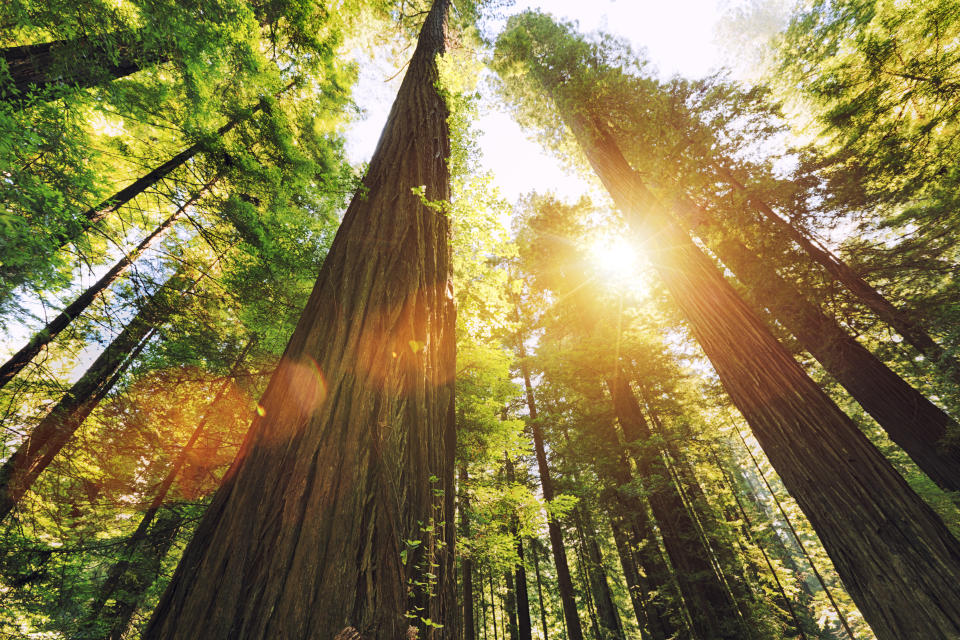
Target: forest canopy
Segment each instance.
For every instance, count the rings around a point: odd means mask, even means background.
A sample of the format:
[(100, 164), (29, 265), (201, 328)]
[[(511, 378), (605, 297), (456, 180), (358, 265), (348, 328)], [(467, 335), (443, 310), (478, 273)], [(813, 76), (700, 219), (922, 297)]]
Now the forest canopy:
[[(146, 640), (501, 640), (849, 640), (960, 639), (960, 167), (960, 4), (956, 0), (739, 2), (713, 6), (732, 69), (671, 73), (646, 24), (610, 22), (603, 3), (571, 9), (597, 30), (566, 17), (564, 4), (495, 0), (10, 0), (0, 13), (0, 638)], [(689, 45), (704, 16), (686, 16), (690, 29), (669, 37)], [(616, 14), (659, 19), (640, 4)]]

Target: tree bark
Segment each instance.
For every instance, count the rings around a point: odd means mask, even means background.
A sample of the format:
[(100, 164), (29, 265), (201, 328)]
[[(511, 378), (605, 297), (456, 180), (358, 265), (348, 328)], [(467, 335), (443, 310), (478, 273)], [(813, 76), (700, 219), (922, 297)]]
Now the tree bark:
[(188, 208), (193, 204), (214, 184), (215, 180), (208, 183), (199, 191), (188, 199), (136, 247), (118, 261), (96, 282), (85, 290), (42, 329), (33, 335), (27, 345), (12, 356), (0, 367), (0, 389), (4, 386), (40, 353), (43, 348), (47, 345), (78, 316), (86, 310), (93, 301), (125, 272), (141, 254), (168, 231), (184, 212)]
[[(960, 449), (943, 443), (949, 430), (960, 429), (953, 419), (910, 385), (857, 341), (832, 318), (824, 313), (794, 286), (779, 276), (776, 271), (741, 242), (729, 234), (719, 230), (708, 235), (707, 244), (746, 287), (746, 296), (767, 309), (798, 339), (802, 347), (817, 359), (828, 373), (836, 379), (864, 409), (934, 482), (947, 491), (960, 491)], [(687, 200), (676, 208), (682, 219), (692, 226), (699, 220), (710, 220), (711, 214)]]
[(18, 105), (24, 102), (31, 87), (35, 87), (41, 92), (52, 85), (63, 85), (85, 88), (96, 86), (135, 73), (142, 68), (145, 52), (129, 44), (117, 44), (116, 62), (109, 52), (88, 38), (80, 38), (75, 40), (62, 40), (33, 44), (8, 47), (0, 50), (0, 59), (6, 62), (10, 80), (0, 84), (0, 99)]
[(222, 488), (218, 491), (144, 634), (143, 638), (227, 640), (331, 638), (350, 628), (365, 638), (403, 638), (412, 624), (421, 639), (454, 637), (456, 610), (453, 564), (455, 416), (454, 412), (455, 336), (447, 217), (434, 203), (449, 201), (447, 105), (438, 91), (437, 56), (444, 51), (448, 0), (436, 0), (425, 20), (416, 49), (364, 179), (364, 190), (349, 206), (294, 335), (260, 403), (261, 409)]
[(650, 450), (651, 431), (631, 388), (622, 374), (606, 380), (617, 417), (627, 441), (639, 446), (635, 457), (640, 474), (649, 488), (649, 502), (660, 529), (668, 556), (672, 565), (692, 623), (694, 636), (702, 640), (723, 638), (738, 639), (751, 637), (753, 630), (746, 627), (734, 602), (713, 567), (709, 550), (704, 545), (695, 523), (686, 508), (660, 452)]
[(549, 640), (546, 612), (542, 588), (542, 582), (539, 563), (539, 556), (536, 548), (539, 541), (531, 540), (531, 550), (536, 580), (542, 631), (542, 640)]
[(621, 566), (627, 585), (629, 594), (641, 636), (641, 640), (665, 640), (666, 636), (658, 625), (659, 621), (648, 614), (645, 601), (649, 599), (650, 590), (645, 580), (641, 575), (628, 540), (628, 536), (623, 523), (615, 516), (610, 520)]
[[(519, 529), (519, 518), (515, 515), (511, 518), (510, 527), (511, 533), (515, 540), (515, 545), (518, 561), (515, 567), (513, 579), (515, 587), (515, 603), (517, 615), (517, 630), (518, 640), (532, 640), (532, 626), (527, 585), (524, 549)], [(516, 481), (513, 462), (505, 452), (505, 468), (507, 481), (512, 484)]]
[(0, 469), (0, 521), (12, 510), (38, 477), (110, 390), (146, 342), (150, 333), (172, 313), (175, 307), (170, 284), (181, 281), (177, 275), (157, 290), (138, 313), (124, 328), (33, 430), (27, 438), (7, 460)]
[(505, 624), (507, 628), (505, 635), (510, 640), (519, 640), (517, 619), (515, 582), (515, 578), (513, 572), (507, 571), (504, 576), (507, 589), (506, 597), (504, 603), (507, 615)]
[[(575, 598), (573, 585), (562, 534), (559, 524), (553, 516), (548, 514), (547, 519), (550, 541), (557, 572), (558, 589), (561, 600), (569, 640), (583, 640), (584, 636)], [(526, 398), (530, 419), (530, 426), (532, 434), (543, 496), (548, 503), (553, 500), (555, 495), (546, 456), (543, 434), (537, 420), (537, 411), (533, 389), (528, 368), (524, 359), (526, 355), (522, 340), (517, 339), (522, 376), (524, 380)]]
[(735, 404), (747, 419), (773, 465), (814, 526), (854, 600), (880, 640), (892, 640), (908, 637), (960, 637), (960, 547), (940, 519), (914, 492), (850, 420), (805, 373), (741, 299), (705, 255), (670, 220), (670, 216), (628, 164), (605, 125), (588, 121), (574, 111), (563, 114), (598, 176), (638, 236), (657, 240), (650, 244), (650, 259), (680, 308)]
[(752, 206), (763, 214), (768, 223), (767, 228), (792, 240), (826, 271), (856, 296), (858, 300), (874, 312), (879, 318), (897, 331), (911, 345), (948, 375), (954, 384), (960, 386), (960, 362), (943, 349), (910, 314), (896, 307), (849, 266), (825, 248), (820, 246), (789, 222), (781, 217), (765, 202), (756, 196), (735, 177), (731, 171), (719, 163), (713, 163), (714, 168), (720, 176), (737, 191), (744, 195)]

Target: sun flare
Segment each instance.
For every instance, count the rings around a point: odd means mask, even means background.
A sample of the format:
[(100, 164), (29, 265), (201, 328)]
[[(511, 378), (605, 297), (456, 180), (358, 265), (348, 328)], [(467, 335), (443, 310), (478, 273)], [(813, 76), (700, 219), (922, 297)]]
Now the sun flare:
[(591, 260), (604, 278), (621, 282), (634, 277), (636, 273), (638, 264), (637, 255), (638, 249), (624, 238), (620, 237), (601, 237), (590, 246)]

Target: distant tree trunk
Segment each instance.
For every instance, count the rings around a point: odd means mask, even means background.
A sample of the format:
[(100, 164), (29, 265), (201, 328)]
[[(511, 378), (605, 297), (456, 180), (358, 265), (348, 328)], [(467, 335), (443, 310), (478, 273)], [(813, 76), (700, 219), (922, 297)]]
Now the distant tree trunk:
[[(156, 576), (156, 569), (174, 540), (183, 520), (173, 510), (163, 511), (168, 493), (205, 429), (212, 411), (221, 404), (240, 373), (242, 365), (254, 343), (251, 339), (240, 353), (225, 381), (216, 394), (191, 435), (165, 473), (140, 521), (137, 528), (124, 543), (117, 562), (111, 567), (77, 635), (78, 640), (97, 637), (97, 629), (109, 629), (110, 640), (119, 640), (126, 631), (130, 620), (145, 591), (149, 588)], [(121, 595), (107, 614), (100, 614), (108, 602), (118, 591)], [(166, 518), (153, 527), (153, 522), (162, 511)]]
[(507, 627), (507, 631), (504, 635), (511, 640), (518, 640), (519, 636), (518, 631), (516, 605), (515, 578), (513, 572), (507, 571), (504, 576), (507, 589), (505, 604), (507, 615), (506, 623)]
[(149, 334), (169, 316), (175, 306), (169, 284), (182, 281), (175, 275), (168, 283), (160, 287), (138, 313), (124, 328), (33, 430), (0, 469), (0, 519), (5, 518), (39, 476), (113, 386), (125, 369), (131, 364), (139, 346), (144, 344)]
[(493, 626), (494, 640), (498, 640), (499, 639), (497, 623), (496, 602), (493, 584), (492, 569), (488, 570), (488, 580), (490, 589), (491, 603), (491, 614)]
[[(822, 365), (878, 423), (932, 480), (947, 491), (960, 491), (960, 448), (944, 443), (947, 432), (960, 428), (947, 414), (910, 385), (857, 341), (832, 318), (825, 314), (793, 285), (778, 275), (775, 269), (728, 232), (720, 230), (708, 235), (707, 244), (746, 287), (746, 295), (768, 309)], [(710, 220), (711, 214), (689, 201), (677, 207), (683, 219), (693, 226), (697, 220)]]
[(705, 548), (696, 524), (687, 510), (660, 452), (649, 447), (652, 433), (630, 386), (621, 374), (606, 380), (617, 417), (627, 441), (635, 444), (638, 448), (636, 458), (640, 475), (651, 488), (648, 497), (653, 513), (659, 525), (668, 557), (675, 570), (678, 583), (692, 621), (694, 636), (701, 639), (740, 639), (752, 636), (753, 630), (747, 629), (734, 602), (713, 567), (709, 548)]
[(255, 418), (237, 459), (202, 520), (143, 636), (147, 639), (246, 640), (328, 638), (351, 628), (365, 638), (404, 638), (412, 624), (421, 640), (452, 634), (456, 617), (454, 556), (455, 336), (447, 215), (432, 204), (449, 200), (447, 107), (438, 89), (437, 55), (444, 53), (448, 0), (435, 0), (424, 22), (415, 51), (364, 180), (364, 190), (350, 203), (299, 324), (260, 403), (264, 414)]
[(623, 630), (617, 609), (613, 601), (601, 552), (597, 538), (597, 530), (587, 509), (580, 507), (576, 511), (576, 516), (583, 539), (587, 572), (602, 638), (623, 638)]
[[(517, 634), (519, 640), (532, 640), (532, 624), (531, 620), (526, 575), (526, 571), (523, 545), (519, 530), (519, 519), (515, 514), (511, 519), (510, 527), (511, 533), (514, 538), (518, 561), (515, 567), (513, 579), (515, 584), (517, 621)], [(513, 462), (505, 452), (505, 468), (507, 481), (512, 484), (516, 480)]]
[(4, 82), (0, 78), (0, 99), (17, 105), (22, 103), (32, 86), (42, 91), (52, 85), (63, 85), (87, 88), (135, 73), (141, 69), (145, 59), (145, 52), (130, 44), (117, 44), (115, 56), (89, 38), (81, 38), (74, 40), (62, 40), (34, 44), (14, 46), (0, 49), (0, 58), (6, 62), (11, 80)]
[[(574, 590), (561, 530), (559, 524), (553, 516), (548, 514), (547, 518), (550, 541), (557, 572), (558, 591), (560, 596), (567, 628), (567, 633), (570, 640), (583, 640), (583, 633), (575, 598)], [(546, 455), (543, 433), (537, 421), (538, 416), (533, 389), (528, 368), (524, 359), (526, 355), (522, 340), (518, 339), (518, 348), (531, 428), (544, 501), (551, 502), (555, 496)]]
[(737, 435), (755, 466), (757, 473), (773, 499), (785, 523), (789, 529), (794, 539), (829, 600), (847, 636), (852, 640), (855, 636), (844, 613), (839, 606), (830, 588), (824, 579), (789, 517), (766, 478), (759, 463), (740, 432), (736, 429)]
[(606, 124), (587, 120), (564, 101), (564, 116), (597, 174), (638, 235), (657, 239), (650, 246), (650, 257), (738, 409), (744, 414), (772, 463), (813, 524), (849, 591), (880, 640), (898, 640), (905, 637), (948, 637), (960, 635), (960, 546), (937, 516), (914, 492), (858, 429), (812, 381), (733, 290), (709, 259), (670, 220), (669, 214), (623, 157)]
[(628, 540), (628, 535), (621, 521), (615, 517), (610, 521), (619, 558), (626, 582), (642, 640), (665, 640), (666, 636), (658, 625), (659, 620), (648, 615), (645, 601), (649, 599), (649, 587), (640, 573)]
[(34, 334), (26, 345), (6, 361), (0, 368), (0, 389), (4, 386), (38, 355), (44, 347), (48, 344), (77, 317), (87, 309), (94, 299), (115, 282), (140, 255), (170, 229), (187, 208), (191, 206), (214, 184), (215, 180), (207, 184), (195, 194), (191, 196), (136, 247), (120, 259), (99, 280), (84, 291), (60, 313), (46, 324), (44, 328)]
[(746, 196), (750, 204), (764, 215), (769, 224), (767, 228), (794, 241), (815, 261), (856, 296), (858, 300), (874, 312), (879, 318), (897, 331), (909, 344), (949, 375), (955, 385), (960, 385), (960, 362), (948, 353), (906, 312), (899, 309), (868, 283), (848, 265), (777, 214), (766, 202), (756, 196), (735, 177), (731, 171), (719, 163), (714, 163), (714, 167), (720, 176), (737, 191)]
[(538, 541), (532, 539), (531, 544), (531, 551), (536, 580), (542, 631), (543, 640), (549, 640), (547, 618), (542, 588), (542, 580), (540, 572), (539, 557), (537, 551), (537, 547)]
[[(463, 611), (462, 618), (463, 640), (475, 640), (474, 626), (473, 565), (472, 555), (468, 554), (462, 558), (462, 595)], [(459, 466), (459, 473), (460, 501), (459, 505), (460, 523), (460, 534), (465, 540), (471, 537), (469, 495), (467, 486), (469, 481), (467, 466), (465, 462), (461, 462)]]

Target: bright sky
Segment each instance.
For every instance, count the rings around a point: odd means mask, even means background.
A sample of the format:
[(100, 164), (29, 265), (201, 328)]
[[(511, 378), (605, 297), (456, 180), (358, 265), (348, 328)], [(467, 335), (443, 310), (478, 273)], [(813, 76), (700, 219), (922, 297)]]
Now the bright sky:
[[(643, 49), (664, 78), (676, 74), (699, 78), (722, 65), (723, 52), (716, 42), (717, 25), (729, 4), (729, 0), (518, 0), (512, 11), (519, 12), (529, 7), (541, 9), (565, 20), (578, 22), (582, 31), (602, 30), (629, 39), (636, 49)], [(494, 108), (487, 108), (482, 113), (474, 125), (481, 134), (480, 144), (486, 167), (493, 172), (500, 188), (510, 201), (532, 190), (554, 191), (563, 197), (575, 198), (588, 187), (578, 178), (566, 173), (555, 159), (543, 153), (537, 144), (529, 140), (509, 115)], [(367, 117), (353, 127), (348, 135), (348, 152), (352, 161), (368, 160), (375, 146), (400, 79), (385, 84), (384, 79), (394, 75), (395, 71), (364, 63), (356, 96)]]

